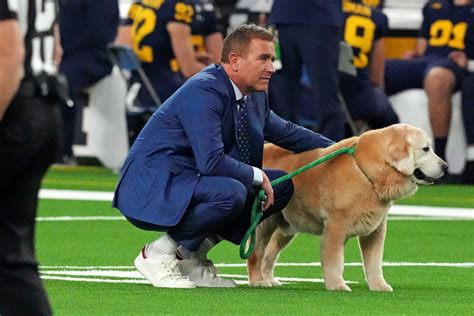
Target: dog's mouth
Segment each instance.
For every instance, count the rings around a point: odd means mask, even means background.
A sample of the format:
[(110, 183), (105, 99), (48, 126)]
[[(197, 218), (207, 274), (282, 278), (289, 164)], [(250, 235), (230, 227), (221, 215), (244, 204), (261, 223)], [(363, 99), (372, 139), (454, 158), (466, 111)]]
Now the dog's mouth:
[(419, 169), (415, 169), (414, 174), (413, 174), (417, 181), (415, 182), (422, 184), (433, 184), (435, 180), (434, 178), (430, 177), (429, 177), (425, 174)]

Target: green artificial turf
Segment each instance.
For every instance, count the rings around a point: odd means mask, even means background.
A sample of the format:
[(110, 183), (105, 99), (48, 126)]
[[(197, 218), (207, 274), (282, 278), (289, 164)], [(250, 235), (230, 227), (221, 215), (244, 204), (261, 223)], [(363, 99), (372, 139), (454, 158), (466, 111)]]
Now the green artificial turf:
[[(384, 263), (471, 263), (469, 267), (384, 266), (385, 279), (394, 287), (394, 293), (377, 293), (368, 291), (361, 266), (345, 266), (345, 280), (357, 282), (349, 284), (353, 293), (327, 292), (322, 283), (306, 282), (291, 282), (280, 287), (268, 288), (252, 288), (247, 285), (240, 285), (234, 289), (157, 289), (148, 284), (121, 283), (121, 277), (65, 275), (71, 269), (116, 269), (122, 272), (135, 272), (132, 262), (144, 244), (157, 238), (158, 233), (139, 230), (123, 220), (47, 221), (48, 217), (65, 216), (93, 216), (118, 217), (121, 213), (111, 208), (109, 201), (77, 201), (41, 199), (38, 214), (41, 221), (37, 222), (37, 253), (41, 271), (54, 270), (59, 276), (73, 278), (68, 280), (44, 280), (55, 315), (284, 315), (316, 315), (321, 314), (342, 315), (472, 315), (474, 292), (474, 221), (452, 220), (389, 220), (384, 255)], [(101, 191), (113, 191), (118, 176), (103, 168), (75, 168), (53, 168), (43, 182), (43, 188)], [(474, 208), (474, 187), (442, 185), (421, 188), (414, 196), (401, 200), (400, 204), (463, 207)], [(304, 234), (298, 236), (280, 256), (279, 263), (319, 263), (319, 237)], [(276, 277), (307, 278), (322, 278), (321, 266), (277, 266), (275, 272)], [(209, 254), (215, 263), (230, 264), (243, 264), (237, 246), (223, 241)], [(353, 238), (346, 244), (345, 263), (361, 263), (357, 241)], [(233, 267), (219, 267), (220, 273), (245, 276), (245, 266)], [(101, 279), (114, 280), (119, 283), (103, 283)]]

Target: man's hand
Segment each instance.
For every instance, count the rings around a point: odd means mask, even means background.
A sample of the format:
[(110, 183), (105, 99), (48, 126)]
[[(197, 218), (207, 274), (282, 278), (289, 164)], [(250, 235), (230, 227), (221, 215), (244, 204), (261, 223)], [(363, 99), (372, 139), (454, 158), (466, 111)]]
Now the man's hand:
[(264, 211), (266, 210), (274, 204), (274, 193), (273, 188), (271, 184), (269, 179), (265, 173), (265, 172), (262, 171), (263, 178), (262, 189), (264, 190), (267, 197), (267, 201), (264, 204)]
[(453, 60), (460, 68), (465, 69), (466, 69), (467, 65), (467, 59), (466, 54), (462, 51), (453, 51), (448, 55), (449, 59)]

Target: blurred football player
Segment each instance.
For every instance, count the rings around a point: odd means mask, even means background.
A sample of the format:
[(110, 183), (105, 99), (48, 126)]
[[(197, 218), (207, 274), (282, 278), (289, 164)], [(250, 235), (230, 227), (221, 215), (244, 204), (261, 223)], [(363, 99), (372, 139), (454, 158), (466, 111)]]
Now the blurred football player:
[(388, 19), (378, 8), (373, 8), (358, 1), (344, 0), (342, 6), (345, 18), (342, 40), (351, 46), (354, 54), (353, 65), (357, 71), (356, 76), (340, 71), (340, 89), (352, 118), (360, 131), (364, 123), (371, 128), (380, 128), (398, 123), (399, 119), (383, 91), (384, 85), (384, 65), (385, 61), (384, 54), (383, 37), (388, 31)]
[(423, 21), (420, 36), (417, 45), (416, 51), (411, 60), (393, 60), (387, 61), (385, 75), (386, 92), (390, 95), (410, 88), (424, 88), (428, 98), (430, 119), (435, 141), (435, 152), (444, 159), (451, 117), (451, 99), (452, 93), (461, 88), (462, 81), (467, 74), (466, 66), (461, 59), (463, 55), (472, 56), (472, 45), (466, 45), (467, 41), (472, 41), (474, 25), (474, 13), (471, 0), (432, 0), (427, 3), (423, 9)]
[[(223, 38), (221, 33), (217, 31), (213, 4), (208, 0), (199, 0), (189, 1), (175, 0), (167, 1), (145, 0), (134, 4), (130, 7), (129, 16), (132, 23), (131, 29), (132, 45), (134, 51), (142, 62), (144, 69), (159, 97), (162, 103), (172, 94), (191, 76), (213, 62), (218, 62), (222, 48)], [(143, 107), (151, 107), (156, 106), (148, 93), (143, 89), (138, 97)]]

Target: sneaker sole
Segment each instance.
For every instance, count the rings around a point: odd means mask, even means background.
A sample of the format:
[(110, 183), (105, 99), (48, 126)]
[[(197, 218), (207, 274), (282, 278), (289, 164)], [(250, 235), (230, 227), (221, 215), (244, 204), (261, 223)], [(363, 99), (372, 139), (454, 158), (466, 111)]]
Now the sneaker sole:
[(236, 284), (230, 285), (202, 285), (196, 284), (197, 287), (202, 288), (234, 288), (238, 286)]
[(186, 289), (197, 288), (195, 287), (197, 286), (192, 283), (188, 285), (172, 285), (174, 286), (168, 285), (163, 285), (159, 283), (161, 282), (157, 282), (153, 275), (149, 273), (148, 272), (144, 267), (138, 258), (137, 257), (134, 261), (134, 265), (138, 272), (148, 280), (154, 287), (165, 288), (181, 288)]

